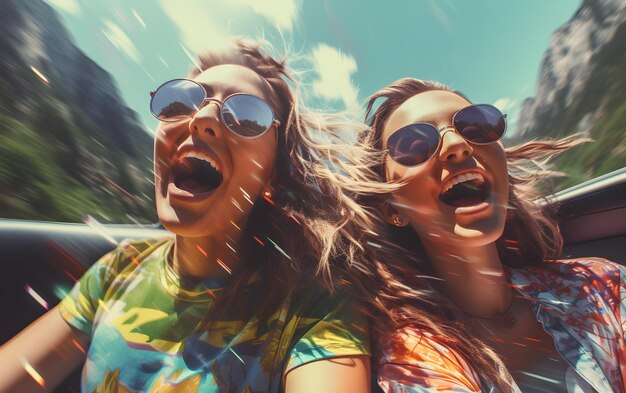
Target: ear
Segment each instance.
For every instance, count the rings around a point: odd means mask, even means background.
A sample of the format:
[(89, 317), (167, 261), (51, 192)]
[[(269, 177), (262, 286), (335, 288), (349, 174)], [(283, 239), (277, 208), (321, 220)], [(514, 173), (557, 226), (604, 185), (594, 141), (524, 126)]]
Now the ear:
[(397, 210), (392, 204), (391, 198), (389, 198), (380, 204), (379, 208), (386, 222), (392, 225), (399, 227), (405, 227), (409, 224), (409, 220), (404, 216), (400, 214)]

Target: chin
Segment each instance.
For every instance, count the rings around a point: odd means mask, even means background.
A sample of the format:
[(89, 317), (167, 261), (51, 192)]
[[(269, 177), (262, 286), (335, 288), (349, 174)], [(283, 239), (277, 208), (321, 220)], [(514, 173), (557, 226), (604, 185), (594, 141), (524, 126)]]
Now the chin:
[(502, 220), (497, 217), (494, 217), (486, 222), (477, 223), (470, 226), (462, 226), (458, 224), (453, 228), (453, 238), (464, 246), (475, 247), (484, 246), (495, 242), (502, 236), (504, 228), (504, 220)]
[(214, 235), (208, 231), (209, 227), (207, 225), (203, 225), (199, 222), (185, 222), (177, 220), (170, 220), (160, 219), (161, 224), (170, 232), (175, 235), (182, 237), (189, 238), (206, 237)]
[(165, 229), (174, 234), (179, 236), (183, 236), (187, 237), (191, 234), (188, 232), (193, 232), (189, 225), (182, 222), (173, 214), (161, 214), (159, 211), (159, 220)]
[(185, 218), (186, 214), (178, 212), (168, 205), (165, 206), (157, 206), (157, 212), (160, 222), (166, 230), (178, 236), (189, 237), (198, 237), (199, 230), (201, 225), (190, 218)]

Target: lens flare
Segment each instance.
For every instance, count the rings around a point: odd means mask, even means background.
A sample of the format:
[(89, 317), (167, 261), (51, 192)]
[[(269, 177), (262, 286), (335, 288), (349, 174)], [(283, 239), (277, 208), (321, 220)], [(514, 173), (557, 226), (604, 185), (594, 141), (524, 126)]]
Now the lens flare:
[(37, 69), (33, 66), (30, 66), (31, 70), (41, 79), (47, 84), (49, 83), (48, 79)]
[(217, 258), (216, 260), (219, 265), (229, 274), (232, 274), (232, 271), (221, 259)]
[(25, 370), (33, 380), (37, 383), (42, 387), (45, 387), (45, 381), (43, 377), (24, 359), (22, 359), (22, 364)]
[(34, 290), (28, 285), (25, 285), (25, 289), (28, 294), (32, 297), (43, 307), (47, 310), (49, 309), (49, 306), (47, 302)]

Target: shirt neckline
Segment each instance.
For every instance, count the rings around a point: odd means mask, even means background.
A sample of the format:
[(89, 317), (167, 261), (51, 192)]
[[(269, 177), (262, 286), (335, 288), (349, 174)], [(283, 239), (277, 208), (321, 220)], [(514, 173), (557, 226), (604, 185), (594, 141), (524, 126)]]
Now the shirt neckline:
[(160, 276), (162, 285), (169, 293), (178, 298), (185, 301), (196, 302), (202, 302), (216, 299), (217, 295), (221, 292), (228, 282), (228, 277), (220, 278), (208, 278), (204, 280), (193, 280), (180, 276), (169, 263), (169, 256), (175, 241), (172, 239), (165, 243), (159, 251), (158, 257), (160, 260), (161, 272)]

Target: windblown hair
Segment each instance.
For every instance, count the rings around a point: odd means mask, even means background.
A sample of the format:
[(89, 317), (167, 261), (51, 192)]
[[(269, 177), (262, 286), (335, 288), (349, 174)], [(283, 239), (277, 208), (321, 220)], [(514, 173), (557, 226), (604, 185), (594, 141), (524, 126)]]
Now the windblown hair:
[[(503, 362), (491, 348), (469, 332), (466, 318), (452, 301), (437, 290), (428, 278), (429, 269), (425, 254), (417, 235), (411, 228), (388, 229), (388, 237), (405, 249), (412, 251), (413, 259), (403, 264), (377, 266), (387, 278), (387, 284), (377, 296), (378, 301), (388, 310), (389, 317), (399, 326), (409, 324), (433, 335), (436, 340), (448, 346), (469, 360), (475, 369), (493, 383), (501, 391), (510, 393), (512, 379)], [(532, 141), (505, 149), (509, 172), (510, 197), (508, 203), (508, 213), (503, 236), (497, 241), (498, 251), (503, 263), (516, 267), (540, 263), (547, 258), (556, 258), (560, 255), (563, 242), (559, 230), (548, 209), (549, 203), (537, 204), (543, 198), (538, 189), (539, 181), (557, 173), (550, 170), (546, 163), (555, 155), (588, 140), (574, 135), (560, 140)], [(382, 152), (382, 132), (386, 121), (395, 110), (408, 99), (423, 92), (437, 90), (449, 91), (466, 98), (463, 94), (438, 82), (403, 78), (372, 94), (368, 99), (366, 114), (372, 130), (361, 134), (360, 143)], [(381, 195), (372, 194), (363, 198), (361, 203), (374, 208), (382, 202)], [(386, 181), (383, 163), (379, 163), (374, 170), (382, 181)], [(378, 99), (385, 99), (374, 112), (373, 107)], [(397, 257), (391, 255), (390, 260), (396, 261)]]
[[(214, 306), (212, 316), (228, 310), (241, 310), (241, 321), (253, 313), (261, 319), (269, 318), (278, 304), (316, 277), (320, 288), (334, 290), (339, 276), (333, 277), (334, 271), (345, 271), (351, 268), (367, 270), (360, 257), (365, 251), (360, 239), (371, 226), (371, 215), (354, 201), (353, 195), (360, 192), (387, 192), (391, 190), (387, 185), (371, 182), (372, 172), (368, 172), (370, 155), (361, 147), (345, 140), (345, 136), (365, 130), (364, 125), (339, 115), (328, 115), (307, 109), (298, 94), (299, 84), (286, 64), (286, 59), (271, 56), (263, 49), (271, 47), (266, 43), (240, 39), (227, 49), (203, 54), (199, 58), (199, 69), (192, 70), (192, 76), (217, 65), (230, 64), (245, 66), (258, 74), (267, 82), (273, 93), (269, 102), (279, 121), (276, 175), (272, 199), (260, 197), (253, 208), (242, 238), (240, 258), (245, 264)], [(253, 275), (259, 274), (266, 292), (262, 299), (248, 299), (246, 288)]]

